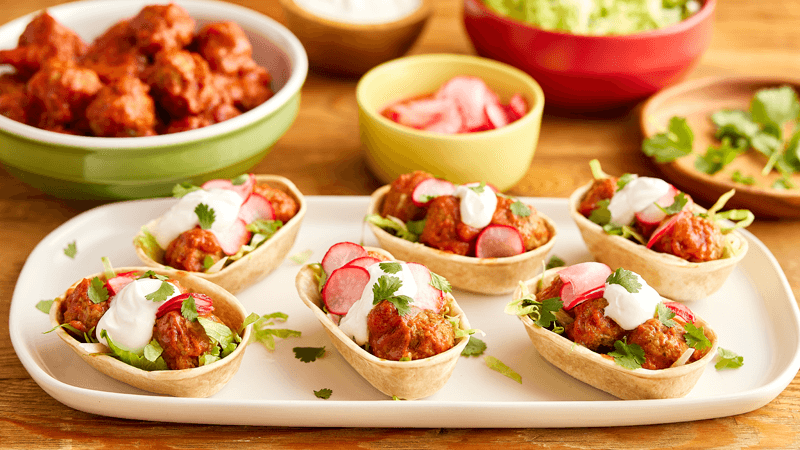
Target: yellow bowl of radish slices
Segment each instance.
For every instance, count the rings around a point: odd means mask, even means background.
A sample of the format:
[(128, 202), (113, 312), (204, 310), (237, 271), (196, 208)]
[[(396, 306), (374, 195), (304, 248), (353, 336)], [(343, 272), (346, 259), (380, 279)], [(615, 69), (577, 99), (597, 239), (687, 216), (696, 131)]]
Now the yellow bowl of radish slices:
[[(361, 78), (356, 89), (361, 137), (369, 168), (382, 181), (388, 183), (401, 174), (417, 170), (424, 170), (436, 176), (460, 184), (482, 179), (502, 190), (510, 189), (525, 175), (532, 161), (537, 143), (544, 104), (544, 96), (540, 87), (534, 79), (520, 70), (493, 60), (467, 55), (441, 54), (427, 54), (406, 57), (387, 62), (371, 70)], [(491, 103), (477, 105), (466, 128), (485, 131), (460, 132), (454, 135), (418, 129), (395, 122), (382, 114), (388, 107), (401, 101), (432, 95), (456, 77), (464, 77), (472, 81), (452, 90), (461, 91), (465, 97), (477, 97), (491, 99)], [(485, 125), (476, 125), (485, 113), (487, 123), (491, 116), (502, 122), (506, 122), (498, 112), (498, 105), (512, 105), (511, 98), (522, 99), (526, 105), (523, 115), (512, 122), (492, 130)], [(484, 90), (476, 80), (481, 80), (491, 92)]]

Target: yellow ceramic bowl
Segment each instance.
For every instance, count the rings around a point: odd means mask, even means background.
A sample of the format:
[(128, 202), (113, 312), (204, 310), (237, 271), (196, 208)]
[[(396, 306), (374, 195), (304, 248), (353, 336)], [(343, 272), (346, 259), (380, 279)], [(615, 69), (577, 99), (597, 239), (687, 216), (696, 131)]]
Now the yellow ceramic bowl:
[[(449, 54), (429, 54), (406, 57), (387, 62), (366, 73), (357, 84), (356, 95), (358, 104), (361, 139), (365, 147), (367, 164), (380, 180), (388, 184), (401, 174), (417, 170), (424, 170), (455, 183), (485, 181), (504, 191), (515, 185), (524, 175), (530, 166), (538, 139), (544, 102), (544, 94), (536, 81), (522, 71), (500, 62), (473, 56)], [(431, 94), (447, 81), (458, 75), (479, 76), (500, 98), (501, 103), (506, 104), (514, 93), (520, 93), (529, 104), (529, 112), (517, 121), (496, 130), (450, 135), (421, 131), (398, 124), (379, 114), (386, 106), (396, 101)]]

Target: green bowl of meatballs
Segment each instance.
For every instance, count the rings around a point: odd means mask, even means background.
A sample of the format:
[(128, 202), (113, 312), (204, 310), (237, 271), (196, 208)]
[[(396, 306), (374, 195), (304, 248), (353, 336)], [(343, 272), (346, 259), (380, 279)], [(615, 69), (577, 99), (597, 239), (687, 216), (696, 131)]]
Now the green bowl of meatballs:
[(174, 184), (187, 181), (199, 184), (210, 179), (235, 177), (258, 163), (292, 124), (299, 110), (300, 91), (307, 75), (308, 61), (302, 45), (292, 33), (272, 19), (247, 8), (220, 2), (195, 0), (172, 4), (150, 5), (148, 1), (93, 0), (68, 3), (24, 16), (0, 27), (0, 161), (9, 173), (30, 185), (56, 197), (79, 199), (128, 199), (169, 195)]

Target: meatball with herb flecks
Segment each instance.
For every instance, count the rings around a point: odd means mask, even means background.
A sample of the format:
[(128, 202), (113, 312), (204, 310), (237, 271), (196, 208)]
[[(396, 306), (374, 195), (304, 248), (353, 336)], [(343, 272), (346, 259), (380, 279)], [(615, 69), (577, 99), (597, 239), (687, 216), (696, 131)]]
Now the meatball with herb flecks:
[(110, 84), (101, 89), (92, 103), (87, 108), (86, 115), (93, 133), (97, 136), (114, 137), (130, 137), (155, 135), (154, 127), (156, 122), (154, 101), (148, 95), (149, 87), (136, 78), (132, 77), (124, 77)]
[[(203, 272), (212, 264), (215, 263), (225, 256), (223, 251), (216, 237), (210, 230), (205, 230), (197, 227), (182, 233), (168, 245), (164, 255), (164, 260), (167, 265), (174, 268), (194, 272)], [(211, 264), (207, 264), (209, 260)]]

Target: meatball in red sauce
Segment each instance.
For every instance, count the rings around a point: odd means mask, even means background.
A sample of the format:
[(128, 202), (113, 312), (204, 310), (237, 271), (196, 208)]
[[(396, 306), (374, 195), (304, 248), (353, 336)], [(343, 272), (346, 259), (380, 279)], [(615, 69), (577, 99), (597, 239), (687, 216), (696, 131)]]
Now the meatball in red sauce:
[(369, 351), (379, 358), (397, 361), (404, 357), (413, 360), (430, 357), (452, 348), (455, 342), (455, 335), (452, 325), (441, 315), (428, 310), (419, 311), (400, 316), (392, 303), (384, 300), (374, 307), (367, 316)]
[(212, 262), (215, 263), (224, 257), (224, 253), (216, 237), (210, 230), (205, 230), (197, 227), (182, 233), (174, 240), (169, 244), (165, 252), (164, 259), (166, 265), (178, 269), (195, 272), (202, 272), (206, 270), (205, 263), (206, 257), (210, 257)]
[(419, 183), (434, 177), (430, 173), (419, 171), (401, 175), (391, 183), (390, 188), (385, 197), (381, 210), (381, 217), (393, 216), (404, 222), (411, 220), (421, 220), (425, 215), (425, 209), (417, 207), (412, 200), (412, 193)]
[[(193, 368), (199, 366), (199, 358), (204, 354), (210, 351), (214, 344), (207, 335), (202, 325), (197, 321), (190, 321), (183, 317), (179, 311), (170, 311), (156, 320), (153, 330), (153, 337), (163, 349), (162, 356), (169, 369), (176, 370)], [(217, 322), (222, 323), (214, 314), (208, 314), (201, 317)]]
[[(725, 239), (720, 230), (718, 225), (709, 219), (694, 215), (688, 211), (684, 210), (679, 214), (675, 224), (661, 236), (657, 239), (651, 248), (656, 251), (674, 255), (691, 262), (702, 262), (716, 260), (722, 256), (725, 243)], [(670, 216), (663, 220), (670, 220), (674, 218)]]

